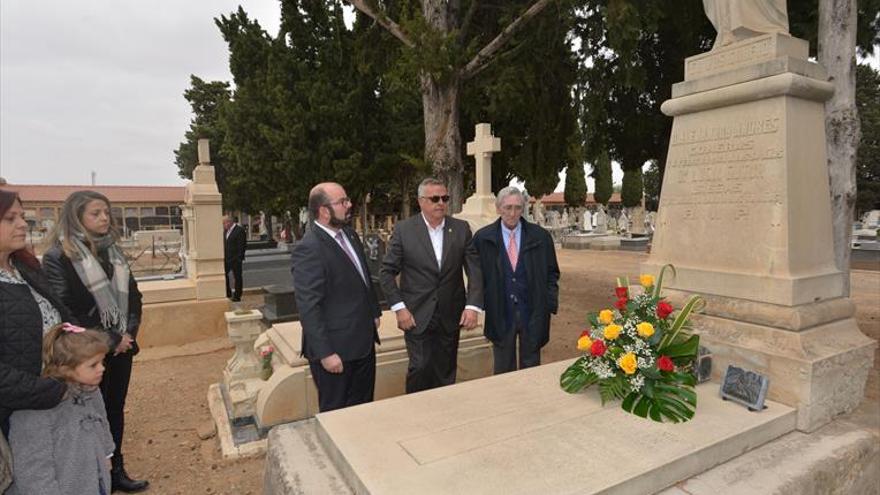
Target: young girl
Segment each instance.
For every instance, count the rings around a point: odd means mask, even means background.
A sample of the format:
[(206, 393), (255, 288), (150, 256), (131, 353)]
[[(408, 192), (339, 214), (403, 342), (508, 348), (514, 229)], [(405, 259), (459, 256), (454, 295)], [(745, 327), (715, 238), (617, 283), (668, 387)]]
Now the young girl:
[(99, 388), (104, 370), (103, 360), (109, 349), (104, 333), (64, 323), (51, 329), (43, 339), (43, 375), (65, 381), (68, 385), (67, 395), (58, 406), (49, 410), (18, 410), (11, 416), (9, 441), (13, 456), (13, 485), (6, 494), (19, 495), (31, 494), (50, 495), (80, 494), (85, 495), (110, 495), (110, 458), (114, 451), (114, 444), (109, 429), (102, 397)]

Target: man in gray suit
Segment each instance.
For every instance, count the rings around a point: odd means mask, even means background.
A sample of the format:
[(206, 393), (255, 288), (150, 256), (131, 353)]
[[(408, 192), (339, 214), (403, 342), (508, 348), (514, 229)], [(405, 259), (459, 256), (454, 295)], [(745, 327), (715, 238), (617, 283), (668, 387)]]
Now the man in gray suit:
[(303, 238), (297, 245), (292, 254), (293, 285), (302, 328), (302, 353), (307, 360), (318, 392), (319, 408), (321, 412), (373, 401), (376, 360), (374, 343), (379, 343), (377, 330), (381, 312), (359, 237), (349, 225), (351, 203), (341, 185), (334, 183), (321, 183), (312, 188), (309, 198), (309, 214), (313, 221)]
[[(466, 249), (472, 234), (467, 222), (447, 216), (449, 196), (445, 184), (437, 179), (427, 178), (418, 186), (418, 201), (421, 212), (396, 225), (385, 256), (380, 273), (381, 284), (391, 308), (395, 312), (399, 328), (404, 331), (409, 363), (406, 381), (406, 392), (410, 393), (455, 383), (460, 328), (475, 328), (482, 301), (480, 286), (479, 260), (474, 256), (466, 257)], [(463, 278), (463, 268), (468, 274), (468, 289), (466, 295)]]

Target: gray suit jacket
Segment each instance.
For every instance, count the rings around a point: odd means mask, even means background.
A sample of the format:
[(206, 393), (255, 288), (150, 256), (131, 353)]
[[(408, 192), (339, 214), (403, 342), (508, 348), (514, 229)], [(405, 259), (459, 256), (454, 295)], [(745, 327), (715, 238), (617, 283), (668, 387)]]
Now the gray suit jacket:
[[(441, 266), (438, 267), (428, 231), (422, 214), (418, 213), (396, 225), (384, 259), (380, 273), (381, 284), (390, 307), (402, 301), (415, 318), (416, 328), (411, 331), (418, 334), (424, 332), (436, 309), (439, 313), (445, 328), (456, 328), (465, 305), (482, 306), (481, 276), (478, 257), (466, 255), (466, 247), (471, 242), (472, 233), (467, 222), (447, 216), (445, 224)], [(468, 290), (465, 294), (463, 268), (468, 273)], [(400, 274), (399, 285), (396, 278)]]

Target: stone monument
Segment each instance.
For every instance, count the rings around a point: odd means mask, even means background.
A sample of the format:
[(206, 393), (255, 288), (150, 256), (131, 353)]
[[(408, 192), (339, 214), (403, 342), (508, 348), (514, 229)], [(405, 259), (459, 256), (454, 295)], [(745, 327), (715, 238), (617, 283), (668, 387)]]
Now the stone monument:
[(599, 234), (603, 234), (607, 232), (607, 215), (605, 209), (600, 203), (597, 207), (597, 210), (594, 216), (595, 227), (594, 232)]
[(586, 208), (583, 213), (581, 230), (589, 232), (593, 230), (592, 220), (593, 218), (591, 212)]
[(476, 169), (476, 189), (473, 195), (467, 199), (460, 213), (453, 216), (469, 222), (472, 232), (495, 221), (498, 217), (495, 205), (495, 196), (491, 190), (491, 162), (492, 154), (501, 151), (501, 139), (492, 135), (490, 123), (481, 123), (476, 125), (474, 141), (467, 143), (467, 155), (474, 156)]
[(646, 215), (644, 207), (640, 206), (637, 206), (631, 209), (630, 233), (635, 236), (642, 236), (647, 235), (646, 224)]
[[(663, 103), (661, 111), (674, 118), (652, 253), (641, 271), (657, 273), (664, 264), (674, 264), (677, 275), (664, 281), (671, 301), (679, 303), (692, 294), (702, 294), (708, 303), (703, 314), (693, 320), (702, 343), (714, 353), (716, 379), (730, 363), (769, 376), (769, 398), (797, 408), (797, 428), (811, 432), (840, 414), (851, 411), (861, 402), (876, 343), (858, 331), (853, 302), (844, 295), (844, 276), (834, 263), (823, 104), (835, 91), (823, 67), (808, 60), (808, 43), (785, 33), (777, 11), (784, 10), (784, 1), (705, 1), (708, 14), (719, 31), (719, 40), (711, 51), (685, 60), (685, 81), (673, 86), (671, 99)], [(763, 12), (758, 23), (751, 14)], [(762, 27), (769, 18), (769, 30)]]

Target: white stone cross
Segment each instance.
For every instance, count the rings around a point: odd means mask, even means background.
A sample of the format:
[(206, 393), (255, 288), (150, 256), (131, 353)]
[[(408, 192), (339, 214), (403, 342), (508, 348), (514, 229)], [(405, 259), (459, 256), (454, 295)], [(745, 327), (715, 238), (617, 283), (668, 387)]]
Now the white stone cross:
[(491, 132), (491, 125), (487, 123), (481, 123), (476, 125), (475, 137), (474, 141), (467, 143), (467, 155), (475, 157), (476, 165), (476, 185), (475, 196), (491, 195), (491, 158), (492, 154), (501, 150), (501, 142), (500, 138), (494, 137)]

